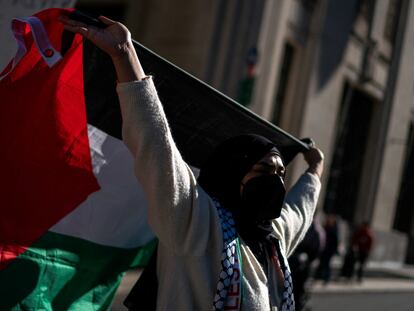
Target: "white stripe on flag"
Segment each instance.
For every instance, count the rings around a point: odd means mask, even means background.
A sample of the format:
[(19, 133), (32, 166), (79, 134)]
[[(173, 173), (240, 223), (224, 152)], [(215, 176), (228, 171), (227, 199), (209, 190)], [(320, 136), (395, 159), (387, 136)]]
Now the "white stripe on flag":
[(50, 231), (84, 239), (103, 245), (126, 248), (132, 248), (144, 245), (155, 237), (147, 223), (147, 203), (142, 190), (134, 174), (132, 155), (126, 147), (123, 142), (88, 124), (88, 132), (94, 173), (102, 189), (90, 195), (86, 201), (52, 227)]

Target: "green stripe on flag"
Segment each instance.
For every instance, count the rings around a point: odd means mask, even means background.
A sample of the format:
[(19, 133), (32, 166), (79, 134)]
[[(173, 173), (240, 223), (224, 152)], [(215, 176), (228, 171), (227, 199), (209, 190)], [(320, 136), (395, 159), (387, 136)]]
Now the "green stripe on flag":
[(84, 240), (51, 232), (48, 232), (30, 248), (16, 259), (4, 270), (0, 271), (0, 310), (107, 310), (110, 306), (113, 298), (125, 271), (133, 267), (146, 265), (153, 251), (156, 244), (155, 240), (143, 247), (132, 249), (124, 249), (100, 245)]

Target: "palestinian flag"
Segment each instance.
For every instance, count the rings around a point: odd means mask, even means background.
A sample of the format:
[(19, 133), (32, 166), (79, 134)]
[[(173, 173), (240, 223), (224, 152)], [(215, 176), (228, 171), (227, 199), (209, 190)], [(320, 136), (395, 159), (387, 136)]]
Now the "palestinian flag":
[[(55, 9), (41, 12), (35, 18), (16, 21), (13, 29), (19, 42), (25, 49), (24, 56), (0, 82), (0, 141), (3, 147), (0, 157), (2, 165), (0, 217), (0, 310), (107, 310), (125, 271), (137, 265), (144, 265), (153, 248), (153, 235), (146, 222), (146, 200), (133, 172), (133, 158), (118, 135), (107, 131), (103, 123), (111, 123), (112, 114), (106, 110), (95, 109), (96, 102), (87, 92), (89, 80), (96, 78), (91, 76), (84, 58), (82, 37), (66, 33), (62, 36), (62, 25), (56, 21), (60, 11)], [(46, 51), (59, 59), (50, 67), (50, 56), (40, 54)], [(120, 121), (120, 114), (116, 109), (116, 116)], [(13, 67), (13, 61), (6, 70)], [(111, 88), (116, 85), (113, 79)]]
[[(39, 40), (33, 40), (31, 34), (36, 28), (21, 27), (16, 29), (22, 36), (27, 49), (25, 56), (0, 83), (0, 143), (3, 147), (0, 160), (3, 165), (0, 192), (2, 199), (0, 225), (0, 310), (105, 310), (109, 307), (124, 272), (131, 267), (146, 264), (154, 246), (153, 235), (146, 222), (147, 205), (140, 186), (133, 175), (133, 159), (122, 142), (122, 121), (116, 91), (116, 76), (110, 58), (90, 43), (63, 30), (56, 17), (63, 11), (51, 8), (34, 15), (41, 20), (53, 48), (39, 49)], [(153, 76), (176, 142), (185, 160), (194, 167), (199, 167), (217, 144), (228, 137), (244, 133), (258, 133), (268, 138), (279, 146), (287, 163), (299, 152), (308, 148), (304, 143), (264, 120), (217, 91), (135, 42), (135, 47), (147, 73)], [(47, 66), (49, 59), (61, 54), (62, 58), (51, 66)], [(4, 71), (13, 67), (13, 61)]]

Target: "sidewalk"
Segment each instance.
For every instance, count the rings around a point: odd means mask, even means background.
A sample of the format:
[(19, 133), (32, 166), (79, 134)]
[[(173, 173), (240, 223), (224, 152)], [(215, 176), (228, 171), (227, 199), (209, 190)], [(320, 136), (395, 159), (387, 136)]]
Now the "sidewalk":
[(399, 292), (397, 293), (406, 292), (414, 292), (414, 280), (410, 280), (392, 279), (386, 278), (370, 279), (366, 278), (362, 283), (354, 282), (334, 281), (325, 286), (322, 282), (317, 282), (313, 283), (311, 288), (311, 292), (316, 294), (343, 293), (362, 293), (360, 294), (369, 293), (382, 293)]
[[(373, 293), (410, 292), (414, 292), (414, 266), (400, 265), (389, 263), (380, 263), (370, 262), (367, 267), (364, 280), (360, 283), (355, 280), (351, 281), (347, 281), (343, 279), (339, 279), (334, 277), (332, 281), (326, 285), (319, 281), (313, 281), (311, 288), (311, 292), (318, 294), (341, 293)], [(337, 269), (334, 269), (334, 276), (337, 275)]]

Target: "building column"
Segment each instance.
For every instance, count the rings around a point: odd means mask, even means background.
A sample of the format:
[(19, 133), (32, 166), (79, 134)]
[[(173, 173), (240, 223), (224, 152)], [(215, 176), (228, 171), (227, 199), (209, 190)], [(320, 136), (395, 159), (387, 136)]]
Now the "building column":
[(391, 231), (394, 220), (395, 209), (397, 205), (400, 182), (402, 176), (402, 172), (405, 150), (405, 144), (410, 122), (410, 112), (412, 100), (412, 81), (414, 81), (414, 67), (412, 63), (414, 32), (408, 31), (414, 27), (414, 6), (410, 2), (406, 0), (403, 4), (401, 11), (400, 22), (396, 42), (394, 46), (393, 58), (389, 75), (389, 81), (384, 101), (383, 121), (379, 130), (381, 133), (378, 143), (378, 155), (376, 161), (378, 161), (373, 175), (377, 174), (377, 186), (373, 203), (374, 209), (372, 217), (372, 226), (379, 230)]

